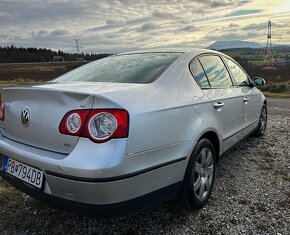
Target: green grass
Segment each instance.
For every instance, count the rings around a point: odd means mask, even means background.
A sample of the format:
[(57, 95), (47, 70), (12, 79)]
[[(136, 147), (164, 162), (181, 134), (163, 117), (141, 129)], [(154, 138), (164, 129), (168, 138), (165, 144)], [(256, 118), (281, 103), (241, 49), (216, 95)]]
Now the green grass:
[(262, 66), (264, 62), (264, 60), (262, 59), (250, 59), (249, 58), (248, 63), (256, 66)]

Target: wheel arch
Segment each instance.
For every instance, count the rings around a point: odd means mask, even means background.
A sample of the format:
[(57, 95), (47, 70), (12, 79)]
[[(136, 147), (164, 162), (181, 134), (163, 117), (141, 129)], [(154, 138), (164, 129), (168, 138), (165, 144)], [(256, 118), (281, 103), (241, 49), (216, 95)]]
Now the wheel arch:
[(203, 133), (201, 137), (200, 137), (198, 141), (205, 138), (209, 140), (212, 143), (215, 150), (217, 159), (216, 160), (218, 161), (220, 154), (221, 149), (221, 145), (219, 137), (217, 133), (213, 131), (208, 131), (204, 133)]
[(263, 105), (264, 103), (267, 107), (267, 100), (265, 98)]

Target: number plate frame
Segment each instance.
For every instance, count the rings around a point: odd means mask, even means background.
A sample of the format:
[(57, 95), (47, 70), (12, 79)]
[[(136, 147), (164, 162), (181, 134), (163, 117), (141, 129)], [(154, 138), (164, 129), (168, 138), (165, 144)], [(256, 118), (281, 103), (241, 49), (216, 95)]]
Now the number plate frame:
[[(16, 179), (21, 182), (25, 185), (31, 187), (38, 190), (42, 190), (43, 189), (44, 181), (44, 173), (43, 171), (36, 168), (23, 163), (6, 156), (4, 156), (3, 163), (3, 172), (11, 178)], [(12, 163), (14, 166), (14, 168), (12, 168)]]

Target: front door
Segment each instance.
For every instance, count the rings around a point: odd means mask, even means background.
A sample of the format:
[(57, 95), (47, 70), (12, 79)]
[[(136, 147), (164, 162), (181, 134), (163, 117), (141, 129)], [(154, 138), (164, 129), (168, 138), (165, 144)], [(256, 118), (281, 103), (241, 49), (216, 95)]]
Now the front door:
[(255, 87), (250, 86), (250, 81), (248, 76), (240, 66), (234, 61), (228, 58), (224, 58), (234, 79), (236, 85), (239, 89), (239, 91), (242, 97), (244, 105), (244, 129), (249, 128), (250, 130), (257, 126), (258, 121), (259, 119), (261, 108), (261, 94), (257, 88)]

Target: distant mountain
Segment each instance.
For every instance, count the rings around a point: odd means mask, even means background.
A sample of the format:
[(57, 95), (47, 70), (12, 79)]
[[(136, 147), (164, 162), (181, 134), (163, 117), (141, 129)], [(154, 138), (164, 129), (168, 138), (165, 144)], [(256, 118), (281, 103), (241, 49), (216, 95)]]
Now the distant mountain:
[(259, 44), (260, 43), (245, 41), (233, 40), (231, 41), (217, 41), (212, 44), (207, 48), (211, 49), (220, 50), (225, 49), (242, 48), (263, 48), (263, 45)]

